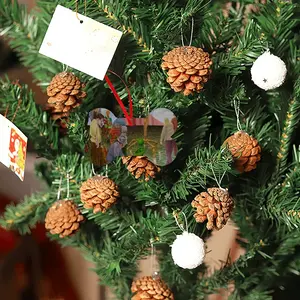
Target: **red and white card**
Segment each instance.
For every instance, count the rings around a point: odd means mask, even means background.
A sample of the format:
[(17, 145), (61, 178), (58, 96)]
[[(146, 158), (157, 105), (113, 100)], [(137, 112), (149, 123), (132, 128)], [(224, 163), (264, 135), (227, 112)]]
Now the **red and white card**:
[(24, 177), (26, 157), (27, 147), (27, 137), (10, 121), (2, 115), (0, 115), (0, 130), (1, 134), (0, 153), (0, 162), (3, 164), (13, 172), (23, 181)]

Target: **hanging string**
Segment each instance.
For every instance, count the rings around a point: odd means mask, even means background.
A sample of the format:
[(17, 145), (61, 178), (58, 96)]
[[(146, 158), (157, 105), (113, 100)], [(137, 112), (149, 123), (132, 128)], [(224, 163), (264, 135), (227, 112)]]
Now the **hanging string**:
[(220, 189), (222, 189), (220, 185), (220, 183), (216, 176), (216, 175), (213, 168), (212, 163), (210, 164), (213, 175), (217, 184)]
[(181, 38), (182, 46), (184, 47), (185, 46), (184, 43), (183, 32), (182, 19), (184, 18), (181, 18), (181, 27), (180, 25), (181, 33)]
[[(193, 38), (194, 28), (194, 19), (192, 16), (191, 32), (189, 46), (191, 46)], [(181, 24), (180, 28), (181, 32), (181, 38), (182, 46), (185, 47), (184, 41), (183, 30), (183, 16), (181, 19)]]
[(4, 117), (7, 118), (8, 111), (9, 107), (9, 104), (8, 104), (5, 111)]
[(185, 227), (186, 227), (185, 229), (183, 225), (179, 223), (178, 218), (178, 213), (176, 212), (173, 213), (173, 215), (175, 219), (177, 225), (183, 232), (186, 231), (188, 232), (188, 223), (186, 215), (182, 210), (181, 212), (184, 217), (185, 223)]
[[(76, 18), (80, 21), (81, 25), (83, 22), (84, 21), (80, 19), (78, 15), (79, 5), (79, 0), (76, 0)], [(86, 17), (87, 7), (87, 0), (85, 0), (84, 3), (84, 13)]]
[(133, 104), (131, 94), (129, 89), (126, 83), (122, 78), (121, 76), (120, 76), (116, 73), (110, 70), (107, 71), (118, 77), (123, 83), (128, 94), (129, 104), (129, 115), (121, 99), (112, 83), (107, 75), (105, 75), (105, 79), (111, 90), (115, 98), (120, 106), (122, 111), (124, 114), (126, 119), (129, 126), (131, 126), (133, 125), (132, 121), (133, 117)]
[(151, 273), (153, 276), (154, 272), (154, 250), (153, 239), (150, 240), (151, 248)]
[(237, 127), (238, 131), (241, 131), (242, 129), (240, 121), (240, 101), (239, 99), (237, 103), (236, 99), (234, 99), (234, 108), (237, 120)]
[(191, 33), (189, 46), (191, 46), (193, 37), (194, 27), (194, 19), (192, 16), (192, 22)]
[(68, 172), (67, 177), (67, 201), (69, 199), (70, 195), (70, 176)]
[(94, 168), (94, 164), (92, 162), (92, 173), (94, 176), (98, 176), (97, 175)]
[(60, 178), (58, 191), (57, 194), (57, 201), (60, 200), (61, 191), (62, 179), (62, 175)]

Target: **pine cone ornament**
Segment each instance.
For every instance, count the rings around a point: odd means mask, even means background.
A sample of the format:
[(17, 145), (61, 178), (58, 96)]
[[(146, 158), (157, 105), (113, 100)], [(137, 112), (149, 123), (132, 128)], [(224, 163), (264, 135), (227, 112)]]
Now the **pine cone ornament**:
[(48, 103), (47, 107), (51, 114), (53, 120), (56, 120), (68, 117), (71, 109), (75, 108), (81, 104), (82, 99), (86, 97), (86, 93), (82, 90), (85, 86), (74, 74), (66, 72), (62, 72), (53, 77), (52, 80), (47, 88), (47, 95), (49, 96)]
[(50, 231), (51, 234), (58, 234), (62, 238), (70, 235), (76, 232), (79, 228), (80, 223), (84, 220), (83, 216), (76, 206), (73, 201), (69, 200), (61, 200), (54, 203), (49, 209), (46, 215), (45, 221), (45, 225), (46, 229)]
[(230, 216), (234, 206), (234, 203), (232, 198), (227, 191), (219, 188), (208, 188), (207, 192), (203, 192), (197, 195), (192, 202), (192, 207), (196, 208), (197, 212), (193, 215), (197, 222), (204, 223), (202, 222), (208, 221), (206, 226), (208, 230), (212, 230), (214, 228), (218, 230), (222, 228), (227, 222)]
[(132, 285), (131, 290), (134, 295), (131, 299), (134, 300), (143, 300), (141, 299), (156, 300), (160, 299), (163, 300), (174, 300), (174, 297), (172, 292), (168, 287), (164, 281), (163, 281), (159, 278), (153, 278), (150, 276), (146, 276), (141, 278), (134, 281), (133, 281)]
[(122, 159), (123, 164), (127, 165), (127, 168), (130, 173), (137, 179), (139, 179), (143, 174), (145, 178), (145, 181), (149, 181), (151, 177), (152, 178), (155, 178), (155, 176), (159, 171), (160, 173), (160, 168), (158, 167), (150, 161), (148, 160), (146, 156), (123, 156)]
[(242, 173), (252, 171), (250, 170), (256, 169), (257, 163), (261, 158), (261, 148), (259, 145), (257, 140), (249, 135), (243, 131), (238, 131), (233, 135), (226, 139), (223, 146), (227, 146), (233, 157), (235, 161), (235, 165), (237, 170)]
[(211, 73), (211, 68), (212, 62), (210, 58), (208, 53), (204, 51), (200, 48), (189, 46), (185, 46), (176, 48), (167, 53), (163, 58), (162, 69), (168, 71), (168, 77), (167, 81), (175, 92), (182, 92), (186, 96), (191, 94), (196, 91), (196, 92), (200, 92), (203, 88), (204, 85), (208, 80)]
[(101, 176), (94, 176), (83, 183), (80, 189), (81, 196), (81, 200), (84, 205), (84, 207), (88, 209), (93, 208), (93, 212), (96, 213), (100, 212), (105, 213), (107, 209), (108, 209), (116, 202), (120, 195), (118, 189), (118, 187), (115, 182), (107, 177)]

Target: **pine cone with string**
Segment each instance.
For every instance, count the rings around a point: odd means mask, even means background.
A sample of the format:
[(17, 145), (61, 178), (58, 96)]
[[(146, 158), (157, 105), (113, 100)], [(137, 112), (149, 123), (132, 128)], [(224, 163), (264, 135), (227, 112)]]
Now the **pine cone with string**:
[(45, 222), (45, 228), (50, 231), (51, 234), (58, 234), (61, 238), (72, 235), (74, 233), (78, 230), (81, 222), (84, 221), (84, 217), (78, 209), (74, 202), (71, 200), (61, 200), (54, 203), (49, 209), (46, 215)]
[(194, 92), (199, 92), (203, 89), (204, 85), (208, 80), (212, 71), (210, 69), (212, 62), (210, 58), (208, 53), (199, 48), (188, 46), (179, 47), (172, 50), (165, 55), (163, 57), (162, 69), (167, 71), (168, 77), (167, 81), (175, 92), (182, 92), (186, 97)]
[(63, 72), (53, 77), (50, 84), (47, 88), (47, 95), (49, 96), (47, 108), (51, 114), (52, 119), (55, 120), (64, 119), (68, 117), (72, 109), (77, 107), (81, 104), (83, 99), (86, 97), (86, 93), (82, 90), (85, 86), (73, 73)]
[(133, 282), (131, 288), (132, 293), (134, 293), (133, 297), (130, 299), (135, 300), (140, 300), (144, 299), (153, 300), (174, 300), (174, 297), (172, 292), (168, 287), (164, 281), (163, 281), (159, 278), (153, 278), (150, 276), (146, 276), (141, 278), (134, 281)]
[(234, 134), (226, 139), (223, 145), (227, 147), (231, 153), (234, 159), (236, 168), (239, 172), (243, 173), (244, 172), (248, 172), (254, 169), (256, 169), (257, 165), (261, 158), (261, 148), (259, 145), (257, 140), (249, 135), (243, 131), (239, 131)]
[(234, 203), (232, 198), (227, 191), (219, 188), (208, 188), (207, 192), (203, 192), (197, 195), (191, 203), (192, 207), (196, 208), (196, 213), (193, 215), (197, 222), (202, 223), (207, 220), (207, 224), (206, 226), (208, 230), (216, 229), (218, 230), (222, 228), (227, 222), (230, 216), (234, 206)]
[(151, 177), (152, 178), (155, 178), (156, 174), (160, 172), (160, 168), (155, 165), (155, 164), (148, 160), (146, 156), (125, 156), (123, 157), (122, 158), (122, 163), (126, 165), (129, 172), (137, 179), (138, 179), (143, 175), (144, 175), (145, 181), (149, 181)]
[(84, 205), (84, 207), (88, 209), (92, 208), (94, 213), (100, 212), (104, 213), (116, 202), (120, 195), (118, 189), (118, 187), (115, 182), (107, 177), (101, 176), (95, 176), (82, 183), (81, 189), (80, 187), (81, 200)]

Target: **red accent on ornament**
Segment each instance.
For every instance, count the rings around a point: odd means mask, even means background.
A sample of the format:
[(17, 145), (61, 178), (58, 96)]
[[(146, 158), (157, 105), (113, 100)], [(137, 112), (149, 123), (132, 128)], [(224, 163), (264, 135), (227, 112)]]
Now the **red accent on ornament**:
[(119, 75), (114, 72), (110, 70), (108, 70), (108, 71), (116, 76), (122, 81), (125, 86), (126, 90), (128, 94), (129, 104), (129, 115), (121, 99), (113, 85), (107, 75), (105, 75), (105, 79), (111, 90), (115, 98), (120, 106), (129, 126), (131, 126), (133, 125), (132, 121), (133, 117), (133, 104), (131, 94), (129, 89), (125, 82)]

